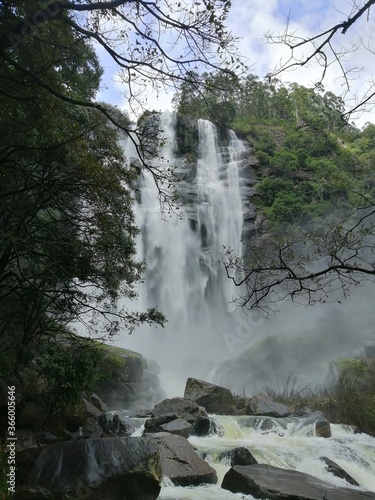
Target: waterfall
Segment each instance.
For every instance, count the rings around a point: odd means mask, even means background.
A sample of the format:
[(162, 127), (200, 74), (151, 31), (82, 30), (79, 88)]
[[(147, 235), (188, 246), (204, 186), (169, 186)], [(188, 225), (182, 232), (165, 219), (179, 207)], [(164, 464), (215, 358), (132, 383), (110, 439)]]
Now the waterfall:
[[(161, 217), (158, 193), (154, 180), (149, 172), (145, 171), (140, 188), (140, 200), (136, 207), (136, 221), (140, 229), (138, 248), (139, 257), (146, 261), (147, 268), (140, 291), (140, 308), (156, 306), (165, 314), (168, 320), (165, 329), (140, 328), (129, 338), (122, 339), (118, 345), (136, 350), (162, 363), (180, 371), (185, 363), (189, 364), (188, 376), (194, 376), (194, 362), (197, 366), (198, 375), (203, 376), (203, 368), (208, 372), (216, 360), (228, 358), (231, 354), (223, 341), (223, 335), (233, 328), (234, 317), (230, 303), (237, 295), (237, 290), (225, 274), (225, 269), (219, 263), (224, 246), (232, 249), (241, 256), (242, 248), (241, 237), (243, 221), (245, 190), (242, 186), (241, 174), (247, 150), (246, 145), (230, 130), (223, 139), (214, 124), (206, 120), (198, 120), (198, 135), (197, 160), (194, 165), (182, 157), (177, 157), (176, 116), (172, 113), (166, 112), (160, 115), (160, 135), (164, 139), (158, 156), (164, 164), (173, 168), (180, 179), (175, 187), (179, 200), (179, 212), (165, 218)], [(136, 156), (131, 143), (125, 151), (127, 157)]]

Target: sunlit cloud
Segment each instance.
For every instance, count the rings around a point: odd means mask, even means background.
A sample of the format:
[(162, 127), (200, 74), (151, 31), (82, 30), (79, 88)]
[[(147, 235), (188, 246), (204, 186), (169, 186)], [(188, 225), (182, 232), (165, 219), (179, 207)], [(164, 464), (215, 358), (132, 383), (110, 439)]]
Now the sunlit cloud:
[[(263, 78), (290, 58), (291, 50), (283, 44), (269, 44), (265, 35), (270, 34), (276, 36), (283, 34), (288, 24), (288, 31), (301, 38), (307, 39), (339, 22), (346, 20), (351, 13), (351, 2), (334, 5), (322, 0), (301, 0), (297, 1), (285, 0), (254, 0), (248, 1), (232, 0), (232, 7), (227, 20), (227, 27), (238, 40), (237, 46), (240, 54), (246, 58), (249, 68), (249, 72)], [(343, 66), (348, 72), (348, 82), (343, 77), (342, 70), (338, 64), (330, 64), (324, 82), (324, 88), (344, 97), (349, 107), (355, 105), (368, 88), (373, 76), (371, 71), (375, 49), (375, 17), (370, 14), (369, 19), (365, 16), (357, 21), (345, 36), (338, 34), (335, 48), (344, 54), (341, 60)], [(99, 48), (99, 55), (106, 72), (98, 98), (119, 106), (133, 115), (125, 90), (119, 78), (116, 66), (103, 49)], [(281, 73), (277, 77), (283, 82), (296, 82), (301, 85), (312, 86), (321, 79), (322, 68), (312, 61), (309, 66)], [(173, 91), (156, 91), (150, 85), (143, 94), (145, 109), (160, 111), (171, 108)], [(368, 121), (375, 121), (375, 112), (366, 110), (357, 120), (357, 124), (361, 125)], [(313, 46), (305, 46), (296, 54), (301, 58), (306, 57)], [(350, 83), (350, 92), (347, 91), (347, 83)]]

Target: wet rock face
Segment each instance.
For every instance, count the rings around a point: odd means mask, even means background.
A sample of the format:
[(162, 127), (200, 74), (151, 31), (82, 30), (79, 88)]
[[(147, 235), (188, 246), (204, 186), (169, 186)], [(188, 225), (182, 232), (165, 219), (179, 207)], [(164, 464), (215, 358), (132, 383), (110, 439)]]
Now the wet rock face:
[(313, 427), (315, 435), (319, 437), (327, 438), (331, 437), (331, 430), (329, 421), (325, 417), (323, 413), (319, 411), (312, 413), (306, 417), (304, 419), (301, 424), (300, 428), (306, 427)]
[(96, 395), (106, 403), (106, 409), (100, 411), (105, 411), (109, 409), (115, 410), (121, 408), (135, 408), (141, 405), (153, 403), (165, 396), (160, 386), (159, 372), (160, 368), (156, 362), (143, 358), (140, 354), (133, 351), (121, 348), (110, 346), (103, 344), (104, 355), (97, 372), (101, 375), (94, 388)]
[(50, 491), (54, 498), (68, 498), (75, 500), (86, 498), (94, 500), (152, 500), (157, 498), (160, 492), (161, 471), (159, 449), (155, 441), (147, 437), (134, 438), (122, 437), (123, 438), (89, 439), (52, 444), (39, 455), (29, 476), (29, 484), (36, 484)]
[(218, 481), (216, 471), (206, 461), (201, 458), (190, 443), (185, 438), (167, 433), (158, 433), (150, 435), (159, 446), (162, 472), (163, 476), (167, 476), (176, 486), (196, 486), (207, 483), (214, 484)]
[(219, 454), (218, 458), (219, 462), (224, 460), (232, 466), (239, 465), (245, 466), (246, 465), (254, 465), (258, 463), (257, 461), (250, 452), (247, 448), (242, 447), (238, 447), (226, 452)]
[(200, 380), (193, 378), (188, 378), (185, 388), (184, 397), (195, 401), (198, 405), (203, 406), (208, 413), (231, 414), (235, 413), (237, 402), (236, 398), (233, 395), (228, 389)]
[(264, 397), (259, 396), (249, 399), (248, 403), (245, 408), (245, 414), (249, 415), (266, 416), (280, 418), (289, 416), (291, 414), (291, 410), (286, 406), (276, 402), (270, 397)]
[(205, 410), (192, 400), (178, 397), (167, 399), (156, 405), (151, 414), (151, 418), (145, 422), (145, 433), (150, 433), (163, 432), (167, 431), (173, 434), (177, 434), (187, 438), (192, 435), (203, 436), (209, 434), (210, 428), (210, 420)]
[(248, 466), (236, 466), (231, 468), (224, 477), (221, 487), (234, 493), (240, 493), (252, 495), (257, 499), (277, 500), (281, 499), (288, 500), (323, 500), (366, 500), (375, 499), (375, 493), (369, 492), (365, 492), (347, 488), (336, 487), (311, 476), (294, 470), (289, 470), (267, 465), (252, 465)]
[(98, 426), (101, 431), (101, 437), (130, 436), (142, 425), (143, 421), (142, 419), (129, 417), (126, 411), (120, 411), (106, 412), (101, 414), (97, 420)]
[(321, 460), (326, 464), (326, 468), (328, 472), (329, 472), (335, 476), (345, 480), (347, 482), (351, 485), (356, 486), (360, 486), (358, 482), (353, 478), (340, 466), (335, 462), (327, 457), (321, 457), (320, 460)]

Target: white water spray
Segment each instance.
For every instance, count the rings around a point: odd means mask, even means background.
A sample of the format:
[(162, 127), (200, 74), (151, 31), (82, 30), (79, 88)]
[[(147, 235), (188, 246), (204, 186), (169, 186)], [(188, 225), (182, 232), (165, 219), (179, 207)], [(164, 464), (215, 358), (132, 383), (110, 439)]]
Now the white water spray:
[[(184, 363), (188, 362), (190, 371), (182, 376), (194, 376), (194, 368), (190, 361), (208, 371), (214, 362), (231, 356), (222, 338), (224, 332), (233, 329), (234, 317), (230, 310), (229, 302), (238, 295), (233, 283), (226, 277), (224, 268), (219, 262), (224, 247), (231, 248), (240, 256), (242, 251), (241, 237), (243, 221), (243, 206), (240, 174), (247, 148), (231, 131), (225, 139), (220, 139), (216, 126), (205, 120), (198, 120), (199, 144), (194, 179), (189, 184), (185, 179), (187, 170), (195, 168), (193, 164), (176, 156), (175, 114), (167, 112), (160, 115), (160, 129), (164, 140), (159, 155), (164, 163), (175, 169), (182, 179), (176, 186), (176, 190), (181, 199), (180, 213), (164, 220), (161, 216), (157, 189), (151, 175), (146, 171), (141, 188), (141, 200), (136, 209), (136, 219), (141, 231), (138, 243), (139, 257), (147, 262), (145, 281), (140, 290), (140, 309), (156, 306), (166, 315), (168, 322), (165, 328), (156, 330), (142, 327), (130, 337), (117, 341), (118, 345), (135, 350), (160, 362), (164, 368), (180, 372)], [(135, 154), (129, 148), (125, 151), (128, 157)]]

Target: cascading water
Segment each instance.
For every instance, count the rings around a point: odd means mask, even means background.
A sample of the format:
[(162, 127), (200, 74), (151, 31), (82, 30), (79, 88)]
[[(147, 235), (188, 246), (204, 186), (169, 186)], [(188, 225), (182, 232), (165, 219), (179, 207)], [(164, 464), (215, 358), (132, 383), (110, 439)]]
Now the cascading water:
[[(302, 419), (296, 417), (279, 419), (252, 417), (219, 416), (214, 418), (225, 431), (221, 437), (214, 435), (203, 438), (193, 437), (188, 439), (200, 454), (204, 455), (210, 464), (217, 470), (218, 484), (189, 488), (175, 487), (166, 481), (159, 498), (165, 500), (213, 499), (218, 500), (242, 499), (251, 500), (255, 498), (251, 495), (235, 494), (220, 488), (221, 480), (230, 467), (225, 458), (220, 460), (218, 455), (237, 447), (246, 447), (259, 463), (272, 465), (281, 468), (297, 470), (313, 476), (325, 482), (335, 486), (360, 490), (375, 491), (375, 438), (362, 434), (356, 434), (347, 426), (331, 425), (332, 437), (328, 439), (315, 436), (312, 430), (304, 428)], [(360, 486), (356, 487), (328, 472), (321, 457), (328, 457), (342, 467)], [(267, 420), (267, 430), (262, 430), (262, 423)]]
[[(229, 303), (235, 298), (237, 291), (226, 275), (223, 266), (218, 264), (222, 254), (223, 246), (231, 248), (241, 256), (241, 237), (243, 221), (243, 198), (245, 194), (241, 186), (240, 174), (247, 148), (232, 132), (221, 142), (215, 125), (205, 120), (198, 120), (199, 141), (196, 166), (177, 156), (175, 114), (166, 112), (160, 115), (160, 134), (164, 139), (160, 154), (162, 161), (172, 167), (180, 179), (175, 188), (180, 198), (180, 212), (165, 219), (161, 217), (158, 193), (154, 180), (149, 173), (145, 173), (140, 191), (140, 201), (136, 208), (136, 221), (141, 230), (138, 246), (139, 257), (145, 260), (147, 265), (144, 284), (140, 290), (140, 308), (156, 306), (166, 315), (168, 322), (165, 329), (150, 332), (142, 328), (131, 337), (123, 340), (118, 345), (136, 350), (162, 364), (164, 370), (169, 368), (178, 372), (189, 358), (194, 358), (197, 364), (216, 361), (231, 356), (221, 336), (232, 329), (234, 319)], [(193, 180), (186, 181), (187, 171), (196, 170)], [(135, 156), (134, 150), (126, 149), (126, 156)], [(194, 376), (194, 370), (190, 364), (189, 376)]]

